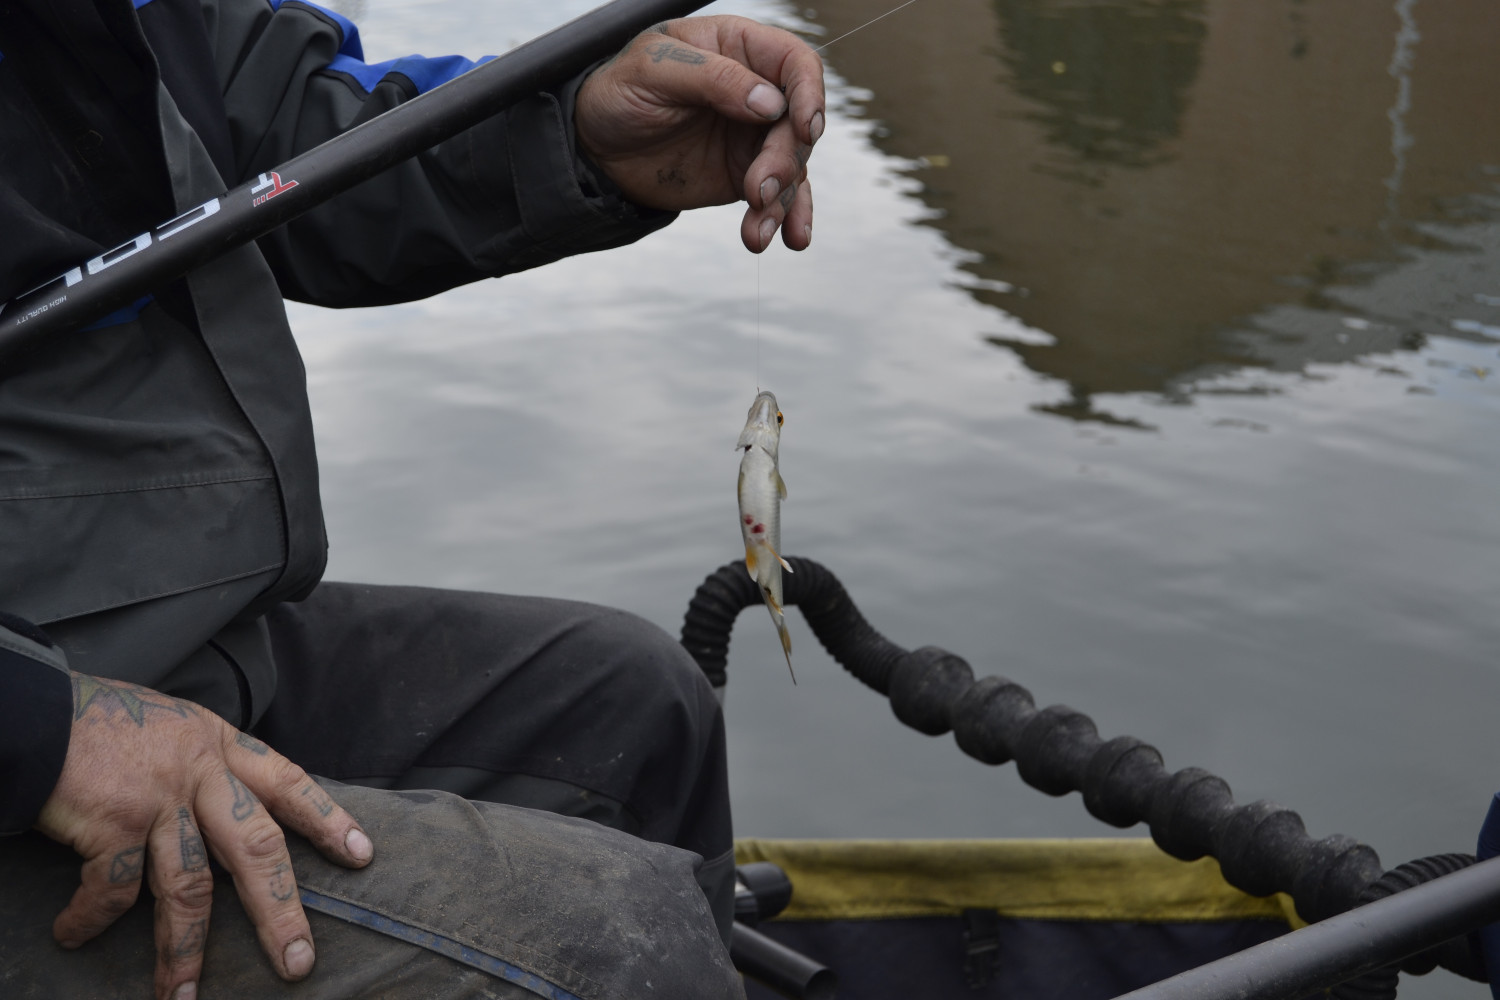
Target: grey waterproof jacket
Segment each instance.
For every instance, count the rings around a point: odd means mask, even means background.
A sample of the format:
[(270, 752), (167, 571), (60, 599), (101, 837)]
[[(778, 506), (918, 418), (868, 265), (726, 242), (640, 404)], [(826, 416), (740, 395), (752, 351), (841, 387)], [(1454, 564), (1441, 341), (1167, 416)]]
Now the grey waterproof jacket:
[[(322, 574), (326, 547), (303, 368), (281, 304), (283, 296), (334, 307), (381, 304), (431, 295), (454, 285), (632, 241), (672, 219), (631, 206), (591, 172), (575, 151), (570, 118), (577, 81), (555, 94), (542, 94), (326, 204), (255, 244), (231, 252), (85, 330), (57, 336), (0, 362), (0, 815), (0, 833), (29, 827), (60, 771), (71, 707), (64, 668), (134, 681), (200, 702), (243, 728), (261, 715), (274, 693), (277, 678), (259, 615), (274, 603), (304, 596)], [(352, 23), (303, 0), (9, 0), (0, 6), (0, 302), (35, 287), (471, 66), (466, 60), (412, 58), (368, 66)]]

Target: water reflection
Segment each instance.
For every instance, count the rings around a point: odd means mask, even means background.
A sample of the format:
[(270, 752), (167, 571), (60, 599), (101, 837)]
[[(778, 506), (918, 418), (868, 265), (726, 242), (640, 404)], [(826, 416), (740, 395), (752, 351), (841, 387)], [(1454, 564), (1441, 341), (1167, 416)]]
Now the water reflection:
[(1405, 172), (1407, 152), (1415, 141), (1407, 127), (1406, 118), (1411, 108), (1411, 72), (1415, 55), (1414, 48), (1420, 37), (1415, 24), (1414, 9), (1417, 0), (1397, 0), (1395, 9), (1400, 25), (1388, 73), (1396, 80), (1397, 90), (1395, 102), (1387, 113), (1391, 124), (1391, 151), (1394, 162), (1391, 175), (1384, 181), (1389, 192), (1387, 202), (1387, 221), (1393, 221), (1398, 215), (1398, 201)]
[[(1453, 0), (1426, 18), (1415, 0), (1375, 7), (1364, 0), (954, 0), (938, 7), (905, 11), (900, 30), (870, 30), (825, 54), (837, 70), (872, 93), (864, 110), (883, 124), (876, 141), (888, 152), (911, 159), (934, 225), (967, 252), (975, 299), (1002, 309), (1051, 338), (989, 338), (1068, 387), (1062, 398), (1039, 409), (1078, 420), (1112, 420), (1096, 403), (1101, 395), (1144, 392), (1183, 401), (1207, 375), (1246, 366), (1285, 365), (1291, 357), (1350, 357), (1340, 316), (1279, 331), (1275, 355), (1244, 333), (1281, 309), (1338, 310), (1341, 294), (1408, 258), (1412, 248), (1437, 249), (1423, 225), (1495, 217), (1492, 205), (1474, 197), (1495, 189), (1487, 170), (1500, 162), (1500, 64), (1488, 56), (1500, 43), (1500, 23), (1489, 0)], [(832, 37), (872, 16), (863, 0), (825, 0), (815, 12)], [(1398, 334), (1379, 342), (1379, 349), (1402, 349)]]
[(1042, 0), (995, 0), (1004, 45), (1001, 58), (1009, 70), (1015, 89), (1041, 106), (1031, 117), (1045, 130), (1048, 141), (1076, 152), (1084, 160), (1145, 167), (1163, 157), (1162, 140), (1178, 135), (1190, 87), (1197, 74), (1205, 31), (1202, 0), (1140, 0), (1063, 4)]

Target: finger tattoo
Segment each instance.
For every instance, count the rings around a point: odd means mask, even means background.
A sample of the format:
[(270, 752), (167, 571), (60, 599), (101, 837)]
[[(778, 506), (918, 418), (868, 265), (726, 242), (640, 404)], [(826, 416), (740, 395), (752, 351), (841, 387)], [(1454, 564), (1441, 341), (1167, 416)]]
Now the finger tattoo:
[(207, 856), (203, 840), (193, 821), (188, 809), (180, 806), (178, 810), (179, 828), (179, 842), (183, 872), (198, 872), (206, 869), (208, 865)]
[(236, 743), (241, 747), (261, 756), (268, 755), (269, 748), (265, 743), (254, 737), (244, 732), (238, 732), (236, 736)]
[(200, 954), (204, 949), (206, 937), (206, 920), (201, 919), (192, 923), (177, 943), (173, 953), (175, 957), (181, 958), (194, 956)]
[(334, 804), (324, 791), (315, 783), (310, 783), (301, 790), (301, 794), (316, 808), (320, 815), (326, 818), (333, 812)]
[(232, 816), (238, 822), (243, 821), (253, 814), (258, 803), (257, 797), (231, 772), (226, 769), (225, 774), (234, 794), (234, 801), (232, 805)]
[(652, 43), (646, 47), (646, 51), (654, 63), (660, 63), (665, 60), (693, 65), (701, 65), (707, 61), (707, 55), (700, 51), (682, 46), (670, 41)]
[(145, 858), (145, 846), (136, 846), (120, 852), (112, 858), (108, 881), (113, 884), (137, 881), (142, 878)]
[(276, 900), (284, 902), (291, 899), (296, 891), (295, 879), (289, 865), (284, 862), (277, 865), (269, 881), (271, 894)]

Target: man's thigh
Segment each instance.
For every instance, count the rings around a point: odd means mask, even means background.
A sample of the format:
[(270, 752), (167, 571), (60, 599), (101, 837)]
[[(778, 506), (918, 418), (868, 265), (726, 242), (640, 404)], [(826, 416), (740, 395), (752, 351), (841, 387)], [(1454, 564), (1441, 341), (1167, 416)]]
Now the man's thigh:
[(335, 779), (389, 787), (431, 787), (435, 771), (449, 769), (475, 788), (447, 788), (465, 794), (515, 775), (565, 783), (586, 811), (591, 798), (619, 803), (626, 814), (614, 824), (651, 839), (672, 842), (681, 826), (681, 801), (708, 771), (722, 770), (722, 718), (710, 689), (687, 653), (662, 630), (628, 613), (579, 602), (410, 587), (380, 587), (333, 583), (321, 585), (307, 601), (280, 606), (268, 617), (278, 672), (278, 694), (255, 733), (306, 769)]
[[(439, 792), (393, 792), (329, 785), (331, 795), (358, 817), (377, 845), (375, 861), (364, 871), (346, 871), (324, 860), (301, 838), (288, 835), (293, 862), (314, 934), (317, 962), (311, 978), (293, 987), (276, 978), (227, 879), (218, 879), (206, 945), (201, 997), (296, 996), (305, 1000), (518, 998), (742, 997), (741, 989), (695, 881), (692, 855), (583, 821), (487, 803), (473, 803)], [(144, 898), (107, 932), (74, 953), (51, 941), (50, 924), (77, 886), (79, 859), (68, 849), (31, 833), (0, 844), (0, 996), (94, 998), (149, 995), (155, 958), (150, 899)]]

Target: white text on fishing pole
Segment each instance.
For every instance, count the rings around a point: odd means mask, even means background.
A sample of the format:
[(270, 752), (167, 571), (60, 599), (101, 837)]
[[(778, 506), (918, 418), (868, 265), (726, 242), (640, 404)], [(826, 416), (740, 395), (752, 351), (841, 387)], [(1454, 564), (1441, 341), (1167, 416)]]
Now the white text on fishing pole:
[[(51, 290), (57, 283), (62, 283), (64, 291), (85, 280), (85, 276), (97, 275), (112, 266), (149, 248), (152, 244), (165, 241), (220, 211), (221, 199), (214, 198), (109, 251), (102, 254), (0, 305), (0, 315), (10, 306)], [(23, 323), (47, 311), (68, 298), (66, 294), (20, 316), (15, 323)]]

